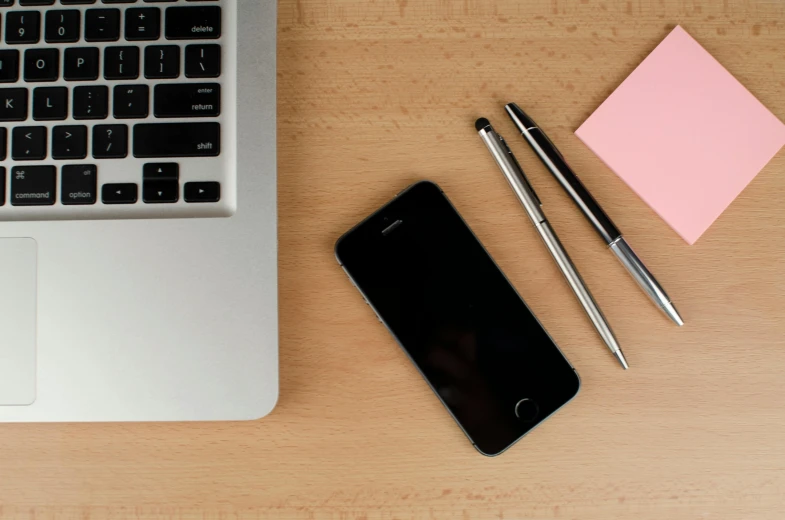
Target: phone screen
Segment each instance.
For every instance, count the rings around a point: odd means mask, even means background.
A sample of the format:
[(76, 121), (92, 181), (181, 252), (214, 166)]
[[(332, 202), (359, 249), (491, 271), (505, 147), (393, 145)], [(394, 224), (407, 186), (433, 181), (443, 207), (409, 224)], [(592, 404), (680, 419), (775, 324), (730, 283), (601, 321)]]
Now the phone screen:
[(341, 238), (336, 246), (337, 257), (356, 285), (403, 348), (478, 450), (485, 455), (499, 454), (576, 395), (580, 384), (577, 374), (439, 188), (429, 181), (413, 185), (387, 205)]

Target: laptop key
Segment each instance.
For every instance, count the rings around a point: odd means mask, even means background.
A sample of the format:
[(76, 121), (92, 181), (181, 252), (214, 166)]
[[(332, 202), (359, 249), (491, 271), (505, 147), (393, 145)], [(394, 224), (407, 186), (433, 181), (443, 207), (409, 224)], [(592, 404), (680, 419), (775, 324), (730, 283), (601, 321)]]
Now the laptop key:
[(145, 57), (144, 74), (146, 78), (151, 79), (177, 78), (180, 73), (180, 50), (179, 46), (173, 45), (166, 45), (162, 46), (149, 46), (145, 48)]
[(179, 183), (175, 180), (151, 181), (145, 180), (143, 186), (143, 201), (148, 204), (161, 203), (176, 203), (179, 199)]
[(28, 82), (47, 82), (56, 81), (59, 76), (59, 66), (60, 58), (59, 49), (55, 48), (45, 48), (41, 49), (27, 49), (24, 54), (24, 80)]
[(117, 47), (107, 47), (104, 51), (104, 78), (110, 80), (133, 79), (139, 78), (140, 51), (138, 47), (128, 46), (121, 46)]
[(67, 126), (55, 126), (52, 130), (52, 159), (84, 159), (87, 154), (87, 127), (82, 125), (69, 125)]
[(97, 169), (96, 165), (86, 164), (68, 165), (62, 167), (61, 178), (62, 178), (61, 201), (62, 205), (91, 205), (96, 203), (97, 197)]
[(19, 51), (15, 49), (10, 49), (6, 50), (0, 50), (0, 83), (12, 83), (17, 81), (19, 77)]
[(81, 28), (81, 16), (80, 11), (73, 9), (67, 10), (47, 10), (45, 17), (45, 29), (44, 31), (45, 41), (49, 43), (70, 43), (79, 41)]
[(133, 156), (140, 158), (189, 157), (216, 156), (220, 155), (220, 123), (160, 123), (158, 124), (136, 124), (133, 129)]
[(0, 167), (0, 206), (3, 206), (5, 203), (5, 197), (6, 175), (6, 167)]
[(66, 49), (64, 53), (64, 67), (63, 76), (66, 81), (86, 81), (97, 80), (99, 73), (99, 50), (95, 47), (76, 47)]
[(138, 198), (138, 185), (134, 183), (121, 183), (117, 184), (104, 184), (102, 187), (102, 202), (105, 204), (133, 204), (137, 202)]
[(184, 187), (184, 198), (187, 203), (204, 203), (219, 202), (221, 194), (220, 183), (216, 182), (187, 182)]
[(7, 89), (0, 89), (0, 121), (23, 121), (27, 119), (28, 111), (28, 90), (25, 88), (11, 88)]
[(143, 165), (143, 179), (146, 181), (172, 180), (176, 181), (179, 180), (179, 163), (148, 163)]
[(128, 153), (128, 127), (125, 125), (118, 125), (96, 125), (93, 129), (93, 143), (92, 154), (94, 158), (125, 158)]
[(139, 118), (146, 118), (149, 112), (149, 89), (148, 85), (119, 85), (114, 87), (113, 96), (113, 114), (116, 119)]
[(17, 161), (32, 160), (40, 160), (46, 158), (47, 152), (47, 128), (43, 126), (17, 127), (13, 128), (12, 137), (12, 158)]
[(33, 90), (33, 118), (36, 120), (62, 120), (66, 119), (68, 111), (68, 89), (65, 87), (38, 87)]
[(166, 38), (174, 40), (191, 39), (218, 39), (221, 35), (221, 8), (217, 6), (189, 7), (170, 7), (166, 9), (165, 34)]
[(220, 115), (221, 105), (221, 89), (219, 83), (190, 83), (186, 84), (166, 84), (156, 85), (154, 89), (154, 116), (160, 118), (191, 117), (215, 117)]
[(74, 88), (73, 103), (73, 117), (78, 120), (99, 119), (104, 119), (108, 117), (108, 87), (104, 86), (80, 86)]
[(6, 14), (5, 35), (5, 41), (9, 44), (33, 44), (38, 42), (40, 38), (40, 12), (36, 11), (12, 11)]
[(219, 77), (221, 73), (221, 46), (217, 44), (193, 44), (186, 46), (185, 52), (185, 76), (189, 78), (212, 78)]
[(106, 9), (88, 9), (85, 13), (85, 32), (84, 36), (85, 40), (90, 42), (109, 41), (117, 41), (120, 36), (120, 10), (115, 8), (110, 8)]
[(17, 206), (50, 205), (54, 205), (56, 198), (56, 168), (52, 166), (18, 166), (11, 169), (11, 195), (10, 200), (12, 205)]
[(7, 129), (4, 127), (0, 127), (0, 161), (5, 160), (7, 153)]
[(125, 39), (129, 41), (150, 40), (157, 40), (160, 35), (160, 25), (161, 13), (160, 8), (153, 7), (147, 8), (136, 8), (128, 9), (125, 13)]

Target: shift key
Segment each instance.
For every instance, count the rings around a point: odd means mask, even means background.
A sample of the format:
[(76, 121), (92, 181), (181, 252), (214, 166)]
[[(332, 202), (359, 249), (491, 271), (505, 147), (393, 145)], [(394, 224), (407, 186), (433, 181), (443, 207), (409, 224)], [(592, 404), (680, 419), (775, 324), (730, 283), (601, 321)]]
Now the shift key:
[(219, 83), (189, 83), (185, 84), (161, 84), (154, 87), (154, 116), (160, 118), (191, 117), (215, 117), (220, 115), (221, 90)]
[(218, 156), (220, 152), (220, 123), (174, 123), (140, 124), (135, 125), (133, 129), (133, 155), (138, 158), (192, 157), (211, 156)]

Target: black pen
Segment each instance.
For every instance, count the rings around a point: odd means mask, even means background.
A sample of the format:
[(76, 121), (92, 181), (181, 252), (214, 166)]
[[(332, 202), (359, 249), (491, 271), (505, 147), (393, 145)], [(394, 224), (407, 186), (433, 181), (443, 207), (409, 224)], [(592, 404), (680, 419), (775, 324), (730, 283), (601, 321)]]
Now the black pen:
[(573, 200), (601, 237), (643, 290), (662, 311), (681, 327), (684, 322), (664, 290), (627, 243), (621, 233), (567, 164), (560, 152), (540, 128), (514, 102), (505, 106), (506, 111), (524, 138), (549, 170)]

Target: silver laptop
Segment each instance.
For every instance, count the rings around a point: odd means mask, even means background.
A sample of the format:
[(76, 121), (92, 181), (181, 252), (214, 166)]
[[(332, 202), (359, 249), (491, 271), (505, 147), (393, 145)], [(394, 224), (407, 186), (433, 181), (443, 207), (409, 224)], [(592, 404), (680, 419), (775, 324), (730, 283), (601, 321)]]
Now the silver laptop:
[(0, 421), (129, 421), (238, 420), (259, 418), (273, 410), (278, 394), (275, 71), (276, 7), (275, 0), (144, 0), (0, 0), (0, 196)]

